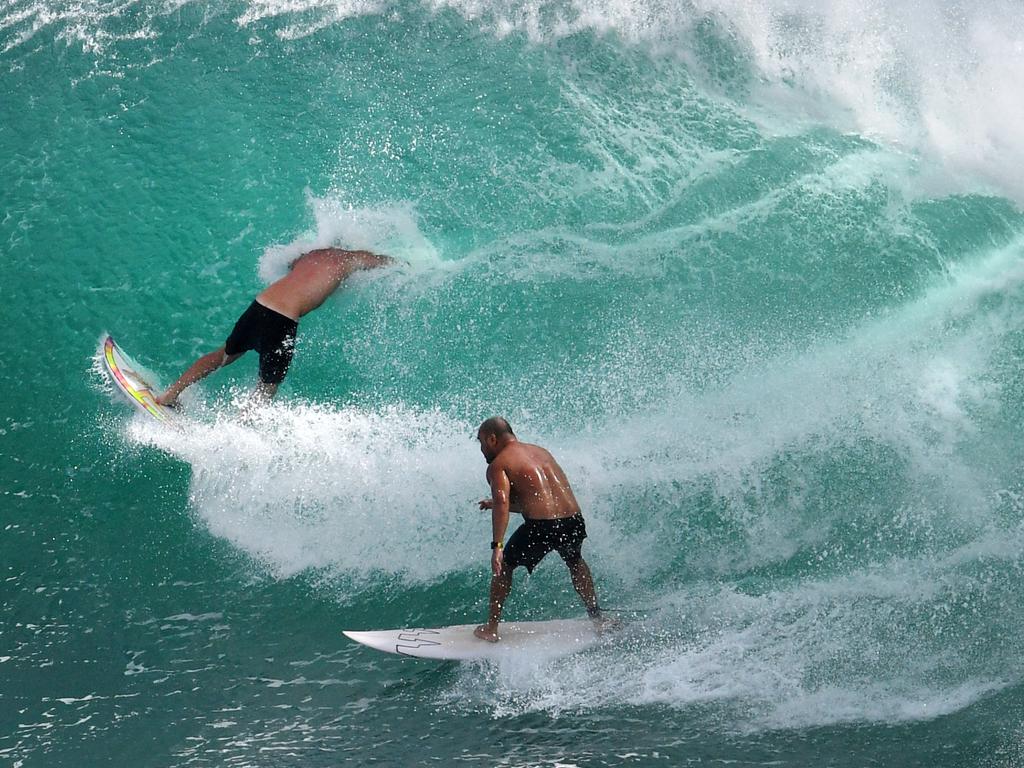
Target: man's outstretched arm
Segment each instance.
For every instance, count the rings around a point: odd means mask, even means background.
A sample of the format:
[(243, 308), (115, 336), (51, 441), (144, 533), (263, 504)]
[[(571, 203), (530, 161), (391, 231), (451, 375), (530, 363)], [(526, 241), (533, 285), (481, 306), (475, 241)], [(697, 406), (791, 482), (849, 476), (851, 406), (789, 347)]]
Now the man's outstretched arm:
[(367, 251), (359, 251), (353, 252), (361, 258), (363, 269), (367, 269), (390, 266), (399, 262), (396, 259), (389, 256), (377, 254)]

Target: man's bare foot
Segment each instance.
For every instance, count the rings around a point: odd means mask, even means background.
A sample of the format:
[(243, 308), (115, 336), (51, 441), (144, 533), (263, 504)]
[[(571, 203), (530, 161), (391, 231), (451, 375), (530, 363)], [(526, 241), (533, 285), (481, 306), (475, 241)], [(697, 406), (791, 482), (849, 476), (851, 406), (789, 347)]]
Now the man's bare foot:
[(618, 630), (623, 627), (623, 623), (620, 619), (603, 614), (599, 614), (591, 617), (596, 632), (599, 635)]
[(155, 401), (160, 405), (167, 408), (176, 409), (180, 407), (180, 403), (178, 402), (176, 397), (172, 397), (168, 398), (166, 393), (155, 398)]
[(492, 643), (496, 643), (499, 641), (499, 637), (496, 628), (493, 628), (489, 625), (486, 624), (480, 625), (474, 630), (474, 635), (479, 638)]

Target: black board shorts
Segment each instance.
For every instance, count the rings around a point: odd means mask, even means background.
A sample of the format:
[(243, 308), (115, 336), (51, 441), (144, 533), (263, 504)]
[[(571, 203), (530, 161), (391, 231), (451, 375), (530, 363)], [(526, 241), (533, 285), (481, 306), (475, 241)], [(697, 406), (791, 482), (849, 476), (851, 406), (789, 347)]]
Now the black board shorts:
[(259, 352), (259, 375), (262, 382), (268, 384), (279, 384), (284, 378), (292, 360), (298, 322), (254, 301), (239, 318), (225, 343), (225, 353), (230, 356), (238, 355), (251, 350)]
[(511, 571), (520, 566), (525, 566), (530, 573), (549, 552), (557, 551), (567, 565), (573, 565), (581, 559), (581, 547), (587, 535), (584, 519), (580, 512), (570, 517), (551, 519), (527, 519), (511, 536), (504, 548), (503, 561), (506, 568)]

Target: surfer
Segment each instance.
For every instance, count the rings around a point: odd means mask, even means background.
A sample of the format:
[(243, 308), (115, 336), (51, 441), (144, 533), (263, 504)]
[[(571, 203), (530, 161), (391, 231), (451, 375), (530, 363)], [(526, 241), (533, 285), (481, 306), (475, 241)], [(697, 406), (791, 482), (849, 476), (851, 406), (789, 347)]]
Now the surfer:
[(335, 248), (326, 248), (307, 252), (293, 261), (288, 274), (263, 290), (239, 318), (224, 345), (196, 360), (168, 390), (156, 399), (159, 404), (173, 407), (182, 391), (220, 368), (233, 362), (250, 349), (259, 352), (259, 393), (269, 399), (273, 396), (291, 364), (299, 318), (318, 307), (355, 271), (385, 266), (394, 262), (391, 258), (364, 251), (351, 251)]
[[(491, 498), (480, 501), (479, 508), (492, 511), (492, 573), (488, 622), (475, 628), (475, 636), (491, 642), (499, 641), (498, 628), (504, 603), (511, 590), (513, 570), (524, 565), (530, 573), (549, 551), (557, 551), (569, 569), (573, 585), (586, 607), (589, 616), (601, 627), (606, 623), (598, 604), (591, 573), (581, 554), (582, 541), (587, 535), (583, 516), (564, 472), (549, 452), (542, 447), (518, 441), (505, 418), (493, 417), (482, 422), (477, 433), (481, 451), (488, 464), (486, 475), (492, 494)], [(523, 514), (524, 521), (508, 540), (507, 545), (503, 543), (511, 512)]]

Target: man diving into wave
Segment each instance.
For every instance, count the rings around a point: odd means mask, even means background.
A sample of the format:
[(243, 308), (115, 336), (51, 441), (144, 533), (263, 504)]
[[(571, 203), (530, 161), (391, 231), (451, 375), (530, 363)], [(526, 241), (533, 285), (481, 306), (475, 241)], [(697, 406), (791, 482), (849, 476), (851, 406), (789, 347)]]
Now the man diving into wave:
[(173, 407), (182, 391), (220, 368), (233, 362), (251, 349), (259, 353), (259, 385), (257, 391), (267, 399), (273, 397), (291, 365), (299, 319), (322, 304), (347, 278), (357, 271), (385, 266), (394, 262), (391, 258), (364, 251), (351, 251), (335, 248), (326, 248), (307, 252), (293, 261), (288, 274), (263, 290), (239, 318), (224, 345), (196, 360), (167, 391), (155, 399), (159, 404)]
[[(599, 629), (610, 625), (599, 607), (590, 570), (581, 553), (582, 542), (587, 535), (583, 516), (564, 472), (549, 452), (542, 447), (518, 441), (507, 421), (500, 417), (492, 417), (481, 423), (477, 433), (480, 449), (488, 464), (486, 475), (492, 494), (491, 498), (480, 501), (479, 509), (492, 511), (492, 575), (488, 622), (474, 629), (476, 637), (492, 642), (499, 641), (498, 628), (504, 603), (511, 590), (513, 571), (521, 565), (531, 572), (547, 553), (557, 551), (569, 569), (573, 585)], [(503, 543), (511, 512), (523, 514), (524, 522), (508, 540), (507, 545)]]

